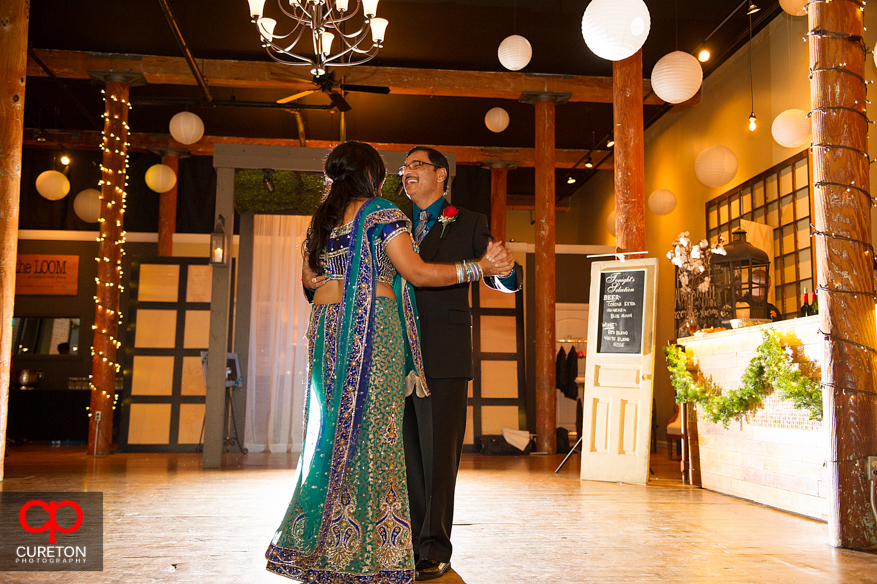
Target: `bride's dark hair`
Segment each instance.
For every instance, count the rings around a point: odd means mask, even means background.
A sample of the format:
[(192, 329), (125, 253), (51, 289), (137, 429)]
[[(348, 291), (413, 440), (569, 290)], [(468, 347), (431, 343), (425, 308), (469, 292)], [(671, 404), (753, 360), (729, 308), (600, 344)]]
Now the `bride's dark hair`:
[(325, 175), (331, 182), (328, 193), (313, 215), (305, 246), (308, 256), (308, 265), (316, 274), (321, 274), (323, 270), (319, 262), (319, 255), (326, 248), (332, 229), (339, 225), (352, 198), (372, 198), (378, 195), (386, 173), (385, 165), (379, 153), (370, 145), (355, 141), (347, 141), (337, 146), (329, 153), (324, 166)]

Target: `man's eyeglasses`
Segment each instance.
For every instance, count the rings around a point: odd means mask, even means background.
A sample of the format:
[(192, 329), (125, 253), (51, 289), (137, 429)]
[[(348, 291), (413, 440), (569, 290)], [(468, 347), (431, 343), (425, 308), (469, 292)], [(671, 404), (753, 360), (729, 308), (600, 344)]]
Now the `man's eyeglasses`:
[(413, 170), (416, 170), (420, 168), (424, 165), (432, 166), (437, 169), (442, 167), (438, 165), (428, 162), (419, 160), (415, 160), (410, 163), (402, 165), (398, 171), (398, 175), (400, 176), (404, 175), (406, 168)]

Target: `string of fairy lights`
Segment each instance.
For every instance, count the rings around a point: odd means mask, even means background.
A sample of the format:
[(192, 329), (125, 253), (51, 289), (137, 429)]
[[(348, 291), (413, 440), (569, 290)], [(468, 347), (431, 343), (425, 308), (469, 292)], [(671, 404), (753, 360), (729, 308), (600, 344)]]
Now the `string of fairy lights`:
[[(834, 253), (832, 244), (836, 243), (847, 248), (851, 245), (860, 247), (869, 265), (873, 265), (874, 249), (871, 243), (818, 227), (811, 222), (811, 234), (823, 241), (826, 254)], [(871, 103), (866, 99), (860, 104), (858, 99), (854, 99), (852, 104), (822, 106), (814, 108), (808, 113), (808, 117), (814, 114), (835, 116), (848, 112), (854, 113), (864, 119), (866, 128), (872, 121), (867, 117), (866, 104)], [(877, 206), (877, 201), (866, 188), (852, 180), (848, 183), (833, 181), (818, 180), (813, 183), (814, 189), (844, 189), (845, 193), (855, 194), (866, 198), (868, 206)], [(863, 59), (867, 56), (868, 49), (862, 36), (823, 29), (814, 29), (804, 38), (811, 37), (833, 40), (851, 44), (854, 48), (863, 50)], [(839, 74), (844, 75), (862, 84), (866, 96), (869, 83), (861, 74), (847, 68), (847, 63), (843, 62), (836, 66), (828, 67), (811, 67), (809, 77), (812, 81), (814, 75), (823, 74)], [(829, 295), (847, 295), (857, 299), (860, 295), (866, 298), (877, 299), (877, 294), (870, 290), (855, 290), (847, 288), (836, 281), (829, 286), (827, 282), (818, 284), (816, 291)], [(877, 349), (865, 343), (839, 335), (832, 331), (823, 331), (820, 326), (818, 333), (829, 342), (847, 345), (877, 356)], [(811, 154), (819, 150), (826, 154), (832, 151), (845, 150), (863, 156), (868, 168), (873, 163), (867, 151), (849, 145), (828, 143), (811, 143)], [(820, 386), (824, 389), (841, 390), (845, 395), (849, 392), (860, 393), (867, 390), (823, 381)], [(810, 5), (835, 1), (844, 1), (854, 3), (864, 13), (864, 0), (810, 0)], [(847, 92), (838, 92), (842, 98)]]
[[(105, 97), (105, 113), (101, 116), (105, 120), (101, 146), (102, 153), (124, 157), (124, 170), (116, 171), (101, 164), (100, 199), (102, 208), (98, 244), (98, 255), (95, 259), (98, 264), (98, 275), (95, 279), (97, 291), (94, 297), (97, 315), (93, 327), (95, 337), (99, 334), (107, 336), (107, 344), (116, 350), (98, 350), (96, 338), (91, 350), (93, 361), (96, 357), (113, 371), (113, 380), (121, 368), (116, 358), (116, 352), (121, 346), (121, 342), (105, 328), (98, 329), (98, 321), (108, 322), (115, 321), (117, 331), (124, 315), (118, 310), (118, 298), (124, 290), (122, 284), (122, 258), (125, 254), (126, 233), (122, 228), (122, 219), (126, 206), (127, 175), (129, 160), (127, 155), (129, 127), (125, 119), (119, 119), (119, 109), (132, 107), (126, 99), (102, 90)], [(103, 397), (113, 399), (113, 409), (116, 401), (115, 388), (97, 387), (92, 374), (90, 382), (90, 389), (100, 391)], [(115, 298), (114, 307), (103, 305), (106, 298)], [(104, 196), (104, 184), (113, 187), (109, 197)], [(119, 123), (124, 129), (124, 135), (116, 135)], [(116, 217), (114, 226), (108, 223), (107, 217)], [(110, 273), (109, 279), (103, 280), (100, 275)], [(112, 268), (102, 270), (102, 264), (109, 264)], [(109, 249), (118, 248), (118, 253), (109, 253)], [(108, 118), (113, 110), (113, 119)], [(114, 102), (110, 105), (107, 100)]]

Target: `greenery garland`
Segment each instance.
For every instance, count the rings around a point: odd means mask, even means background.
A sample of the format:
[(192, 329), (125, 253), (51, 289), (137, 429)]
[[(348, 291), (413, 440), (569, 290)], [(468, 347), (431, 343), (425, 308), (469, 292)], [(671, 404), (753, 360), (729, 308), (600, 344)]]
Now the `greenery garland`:
[(822, 393), (819, 381), (804, 374), (797, 363), (792, 360), (793, 353), (790, 347), (783, 348), (777, 331), (764, 331), (763, 340), (756, 350), (756, 354), (748, 364), (741, 378), (741, 387), (725, 393), (709, 379), (697, 383), (688, 368), (688, 358), (684, 347), (666, 346), (664, 350), (671, 376), (671, 382), (676, 391), (676, 404), (691, 402), (700, 405), (705, 416), (713, 423), (721, 421), (726, 429), (731, 420), (739, 417), (758, 406), (770, 392), (770, 388), (777, 390), (782, 398), (792, 401), (795, 408), (807, 411), (811, 420), (822, 420)]
[[(271, 177), (275, 188), (274, 192), (270, 192), (265, 188), (263, 171), (259, 169), (237, 169), (235, 173), (235, 206), (240, 212), (249, 211), (266, 214), (281, 214), (312, 215), (326, 193), (325, 176), (320, 172), (294, 171), (275, 171)], [(412, 206), (410, 201), (402, 188), (401, 178), (394, 174), (388, 174), (384, 183), (381, 196), (403, 209)]]

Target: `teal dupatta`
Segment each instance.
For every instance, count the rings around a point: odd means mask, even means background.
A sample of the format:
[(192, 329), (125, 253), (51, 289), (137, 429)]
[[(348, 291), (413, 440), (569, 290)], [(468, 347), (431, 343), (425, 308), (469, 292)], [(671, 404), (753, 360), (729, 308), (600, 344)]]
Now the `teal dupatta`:
[[(344, 280), (343, 301), (336, 311), (326, 310), (327, 305), (315, 306), (309, 334), (311, 341), (311, 366), (305, 422), (305, 441), (295, 476), (295, 490), (290, 508), (266, 555), (270, 570), (294, 577), (304, 575), (321, 561), (345, 537), (344, 532), (350, 525), (339, 525), (339, 519), (346, 515), (345, 487), (348, 472), (356, 450), (364, 407), (367, 402), (374, 344), (376, 291), (379, 258), (386, 225), (408, 220), (394, 204), (375, 197), (361, 206), (353, 222), (348, 250), (347, 272)], [(397, 274), (393, 285), (405, 341), (405, 372), (410, 384), (417, 379), (427, 396), (420, 344), (419, 326), (412, 286)]]

